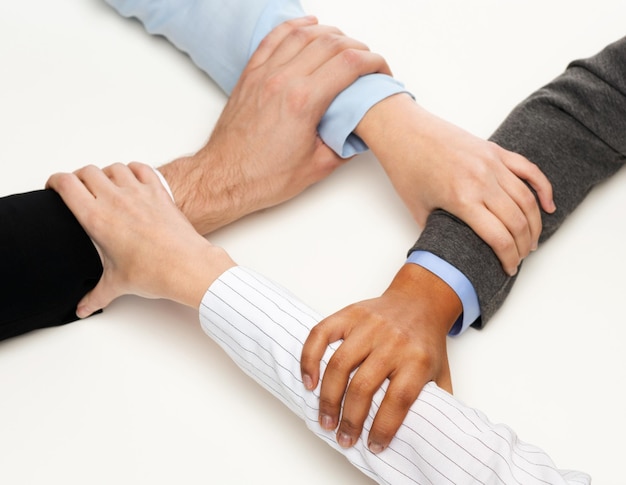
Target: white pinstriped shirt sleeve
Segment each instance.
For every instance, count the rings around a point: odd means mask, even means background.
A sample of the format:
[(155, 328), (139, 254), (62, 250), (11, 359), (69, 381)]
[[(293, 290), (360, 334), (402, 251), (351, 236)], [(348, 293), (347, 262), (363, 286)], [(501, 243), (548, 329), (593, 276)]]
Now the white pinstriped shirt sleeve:
[[(261, 275), (243, 267), (235, 267), (225, 273), (207, 290), (200, 307), (200, 320), (204, 331), (219, 344), (241, 368), (303, 419), (312, 431), (331, 446), (345, 455), (350, 462), (365, 474), (382, 484), (440, 484), (444, 483), (521, 484), (590, 484), (589, 476), (580, 472), (558, 470), (548, 456), (538, 448), (520, 441), (512, 430), (504, 425), (491, 423), (482, 413), (463, 404), (433, 383), (428, 384), (412, 407), (403, 425), (389, 447), (377, 456), (368, 451), (366, 437), (385, 391), (379, 389), (365, 426), (364, 435), (353, 448), (343, 449), (336, 443), (334, 433), (323, 430), (317, 423), (319, 393), (306, 391), (301, 381), (299, 359), (303, 344), (311, 328), (321, 319), (319, 315), (283, 288), (273, 283)], [(323, 359), (322, 372), (333, 350), (329, 349)]]

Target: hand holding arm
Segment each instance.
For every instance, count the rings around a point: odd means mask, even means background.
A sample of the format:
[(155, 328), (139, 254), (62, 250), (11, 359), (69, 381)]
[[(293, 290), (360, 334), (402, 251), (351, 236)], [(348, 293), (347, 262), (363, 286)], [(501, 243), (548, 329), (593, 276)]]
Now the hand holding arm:
[[(521, 154), (534, 161), (550, 180), (558, 210), (551, 214), (542, 214), (543, 230), (540, 241), (544, 241), (550, 237), (596, 184), (610, 177), (622, 167), (626, 159), (626, 38), (622, 38), (590, 58), (572, 62), (565, 72), (520, 103), (503, 122), (491, 139), (503, 147)], [(431, 252), (459, 269), (471, 282), (478, 296), (482, 317), (474, 324), (482, 327), (502, 304), (516, 280), (505, 273), (491, 249), (465, 224), (449, 213), (438, 209), (431, 215), (425, 228), (413, 249)]]
[[(90, 165), (71, 174), (55, 174), (48, 180), (48, 187), (56, 190), (100, 250), (104, 271), (99, 283), (79, 302), (77, 311), (78, 317), (85, 317), (106, 306), (116, 298), (125, 294), (134, 294), (149, 298), (167, 298), (197, 309), (207, 286), (234, 263), (222, 249), (213, 246), (197, 232), (176, 207), (152, 168), (138, 163), (128, 165), (116, 164), (101, 170)], [(145, 244), (152, 240), (161, 244)]]
[(313, 329), (303, 348), (301, 369), (305, 385), (310, 392), (318, 386), (320, 361), (329, 344), (343, 340), (328, 363), (321, 386), (319, 422), (324, 429), (331, 430), (337, 429), (337, 441), (346, 448), (354, 445), (361, 434), (374, 394), (388, 378), (389, 387), (372, 425), (368, 440), (370, 450), (377, 453), (386, 448), (399, 428), (411, 406), (427, 382), (434, 381), (445, 390), (453, 392), (446, 350), (446, 335), (462, 311), (459, 299), (450, 287), (422, 267), (412, 264), (405, 264), (382, 296), (354, 304), (325, 319)]
[(515, 274), (522, 259), (535, 249), (541, 232), (541, 214), (532, 191), (525, 185), (524, 180), (535, 190), (542, 208), (549, 213), (555, 211), (550, 183), (537, 167), (522, 156), (506, 150), (493, 143), (482, 140), (426, 111), (406, 95), (395, 95), (377, 104), (369, 111), (356, 129), (356, 133), (364, 139), (381, 162), (396, 190), (420, 225), (424, 226), (429, 213), (436, 209), (445, 209), (467, 223), (493, 250), (508, 274)]
[[(125, 292), (154, 297), (165, 297), (199, 308), (202, 327), (239, 365), (303, 419), (314, 433), (337, 449), (329, 433), (316, 425), (320, 399), (317, 393), (306, 392), (297, 378), (298, 358), (306, 335), (319, 318), (316, 313), (285, 290), (253, 272), (236, 266), (225, 253), (198, 235), (174, 205), (151, 168), (136, 163), (129, 166), (115, 165), (102, 171), (89, 166), (73, 174), (59, 174), (50, 178), (50, 186), (60, 191), (62, 197), (102, 250), (105, 263), (105, 274), (99, 286), (87, 297), (100, 302)], [(589, 483), (589, 477), (581, 473), (559, 471), (543, 451), (519, 441), (516, 435), (506, 426), (493, 424), (483, 415), (459, 402), (432, 383), (410, 407), (406, 420), (400, 427), (398, 437), (386, 451), (376, 455), (369, 452), (360, 439), (355, 447), (341, 450), (356, 467), (380, 483), (434, 483), (443, 477), (451, 482), (462, 483), (468, 480), (490, 481), (496, 475), (502, 483)], [(377, 390), (374, 399), (377, 407), (385, 399), (386, 384)], [(324, 364), (333, 351), (326, 349)]]
[(317, 133), (317, 124), (335, 96), (361, 75), (372, 72), (389, 72), (386, 63), (379, 55), (369, 52), (364, 45), (343, 35), (335, 28), (317, 25), (315, 18), (306, 17), (283, 23), (268, 35), (251, 58), (232, 94), (206, 146), (193, 156), (176, 160), (160, 168), (173, 190), (175, 200), (199, 232), (205, 234), (254, 211), (273, 206), (294, 196), (332, 172), (343, 160), (321, 141)]

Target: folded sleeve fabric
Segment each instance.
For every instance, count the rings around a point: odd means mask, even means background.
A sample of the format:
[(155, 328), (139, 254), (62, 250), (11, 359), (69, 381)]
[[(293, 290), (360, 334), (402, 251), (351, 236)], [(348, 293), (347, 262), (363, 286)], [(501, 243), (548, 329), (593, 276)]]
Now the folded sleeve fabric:
[[(507, 149), (521, 154), (539, 166), (552, 183), (557, 211), (552, 214), (542, 213), (543, 231), (539, 242), (547, 240), (594, 186), (616, 173), (626, 162), (626, 38), (621, 38), (593, 57), (572, 62), (563, 74), (531, 95), (516, 107), (492, 136), (492, 140)], [(464, 223), (447, 212), (439, 210), (430, 215), (424, 230), (411, 251), (428, 251), (453, 265), (470, 280), (478, 296), (481, 316), (472, 325), (481, 328), (499, 308), (510, 291), (516, 278), (506, 275), (492, 250)]]
[(0, 295), (0, 340), (16, 336), (40, 328), (65, 324), (77, 320), (75, 312), (77, 303), (99, 281), (102, 271), (101, 259), (90, 239), (56, 192), (49, 190), (31, 192), (0, 198), (0, 273), (3, 279), (3, 289)]
[[(233, 0), (228, 2), (213, 0), (191, 0), (184, 2), (176, 0), (105, 0), (122, 15), (139, 19), (149, 33), (162, 35), (184, 52), (226, 92), (230, 94), (253, 52), (261, 41), (274, 27), (287, 20), (304, 16), (304, 12), (298, 0)], [(360, 78), (335, 99), (322, 119), (318, 129), (323, 141), (342, 157), (349, 157), (365, 150), (367, 146), (352, 132), (368, 110), (382, 99), (406, 91), (403, 84), (389, 76), (380, 74), (372, 74)]]
[(461, 302), (463, 310), (462, 314), (453, 325), (448, 334), (454, 336), (459, 335), (465, 331), (480, 315), (480, 309), (477, 295), (471, 283), (463, 273), (446, 261), (440, 258), (432, 253), (418, 250), (410, 252), (406, 263), (416, 264), (426, 269), (444, 281), (457, 295)]
[[(284, 289), (254, 271), (241, 267), (234, 267), (217, 279), (207, 291), (200, 306), (200, 319), (202, 327), (243, 370), (306, 422), (307, 427), (329, 445), (345, 455), (350, 462), (365, 474), (381, 484), (463, 483), (540, 484), (590, 484), (589, 476), (580, 472), (558, 470), (550, 458), (541, 449), (520, 441), (508, 426), (492, 423), (480, 412), (465, 405), (432, 383), (425, 387), (390, 446), (380, 454), (372, 454), (367, 448), (367, 435), (385, 392), (386, 385), (378, 391), (366, 422), (364, 435), (353, 448), (343, 449), (336, 442), (334, 433), (323, 430), (318, 424), (319, 392), (306, 391), (300, 377), (300, 357), (303, 344), (311, 329), (322, 317)], [(335, 347), (331, 345), (323, 359), (322, 373)]]

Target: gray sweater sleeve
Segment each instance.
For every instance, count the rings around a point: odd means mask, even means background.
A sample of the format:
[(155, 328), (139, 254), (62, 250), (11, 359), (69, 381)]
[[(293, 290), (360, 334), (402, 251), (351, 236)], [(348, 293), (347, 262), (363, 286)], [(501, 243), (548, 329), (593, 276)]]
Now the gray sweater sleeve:
[[(591, 58), (572, 62), (564, 73), (520, 103), (511, 113), (490, 139), (507, 149), (521, 154), (538, 165), (552, 183), (557, 211), (553, 214), (542, 213), (543, 231), (539, 242), (547, 240), (596, 184), (616, 173), (626, 160), (626, 37), (610, 45)], [(508, 294), (515, 280), (505, 274), (493, 251), (465, 224), (445, 211), (438, 210), (431, 215), (419, 239), (410, 251), (421, 250), (429, 251), (452, 264), (468, 277), (477, 292), (482, 316), (472, 325), (480, 328), (493, 316)]]

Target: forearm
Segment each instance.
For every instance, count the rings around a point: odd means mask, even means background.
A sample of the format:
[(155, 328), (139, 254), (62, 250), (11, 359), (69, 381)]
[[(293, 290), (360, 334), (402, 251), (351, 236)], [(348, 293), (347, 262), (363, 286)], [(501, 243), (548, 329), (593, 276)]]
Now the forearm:
[[(231, 2), (218, 2), (214, 0), (201, 0), (188, 3), (185, 8), (180, 8), (180, 4), (171, 0), (158, 2), (146, 0), (105, 0), (125, 16), (138, 18), (150, 33), (162, 35), (184, 52), (228, 94), (232, 91), (250, 57), (261, 41), (271, 30), (284, 21), (306, 15), (298, 0), (235, 0)], [(394, 94), (405, 92), (404, 86), (390, 76), (379, 74), (371, 74), (361, 78), (339, 95), (331, 104), (318, 127), (321, 138), (340, 156), (349, 157), (368, 148), (352, 132), (368, 110), (378, 102)]]
[(0, 340), (16, 336), (40, 328), (61, 325), (76, 320), (76, 305), (86, 292), (92, 289), (100, 278), (102, 271), (100, 258), (90, 239), (57, 194), (49, 189), (0, 198), (0, 245), (2, 252), (0, 271), (5, 282), (0, 297)]
[[(300, 356), (303, 344), (310, 330), (322, 318), (283, 288), (247, 269), (236, 267), (221, 276), (207, 291), (200, 309), (202, 327), (235, 361), (239, 366), (302, 418), (314, 433), (348, 458), (356, 467), (380, 483), (438, 483), (447, 478), (451, 483), (463, 483), (474, 480), (490, 481), (496, 473), (504, 483), (568, 483), (576, 478), (582, 483), (590, 483), (585, 474), (559, 472), (541, 450), (523, 443), (507, 427), (490, 423), (482, 413), (465, 406), (432, 383), (427, 386), (410, 410), (408, 417), (388, 449), (378, 455), (369, 452), (365, 438), (384, 395), (386, 386), (377, 393), (369, 416), (366, 421), (364, 434), (352, 448), (344, 449), (337, 444), (333, 431), (324, 431), (318, 424), (319, 392), (306, 392), (300, 377)], [(326, 353), (322, 363), (324, 368), (333, 351), (334, 347)]]
[[(522, 102), (507, 118), (493, 135), (492, 140), (505, 148), (523, 155), (538, 165), (552, 183), (557, 211), (552, 214), (542, 213), (543, 230), (540, 241), (544, 241), (554, 233), (594, 186), (614, 174), (624, 163), (626, 152), (626, 46), (626, 39), (621, 39), (590, 59), (573, 62), (563, 74)], [(482, 315), (475, 325), (482, 326), (502, 304), (516, 279), (505, 274), (491, 249), (467, 226), (444, 211), (437, 211), (431, 215), (423, 232), (413, 248), (432, 252), (456, 267), (469, 278), (477, 292)]]
[[(177, 159), (158, 168), (171, 188), (175, 202), (200, 234), (207, 234), (240, 218), (258, 209), (255, 205), (256, 199), (249, 196), (254, 193), (244, 182), (244, 174), (235, 172), (239, 167), (237, 163), (227, 164), (223, 163), (216, 163), (215, 154), (208, 150), (202, 150), (194, 155)], [(226, 168), (231, 169), (223, 173)]]

